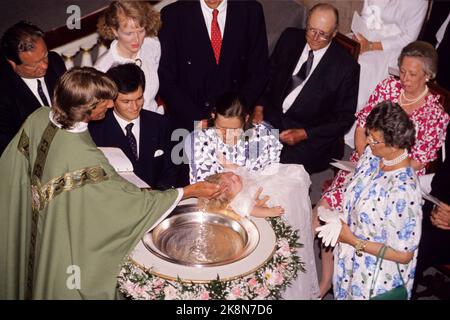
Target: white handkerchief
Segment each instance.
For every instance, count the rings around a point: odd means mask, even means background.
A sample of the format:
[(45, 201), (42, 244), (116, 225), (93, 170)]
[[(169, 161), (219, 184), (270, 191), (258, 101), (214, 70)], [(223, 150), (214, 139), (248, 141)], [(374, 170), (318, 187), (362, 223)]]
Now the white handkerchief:
[(158, 157), (164, 154), (164, 151), (160, 149), (159, 149), (155, 151), (154, 156), (154, 157)]

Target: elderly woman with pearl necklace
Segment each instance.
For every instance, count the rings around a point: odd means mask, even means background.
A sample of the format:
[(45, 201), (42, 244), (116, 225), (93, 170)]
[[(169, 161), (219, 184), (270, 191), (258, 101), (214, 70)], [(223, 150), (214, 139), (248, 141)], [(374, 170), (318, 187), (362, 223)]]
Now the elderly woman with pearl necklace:
[[(400, 78), (390, 77), (381, 82), (370, 97), (365, 108), (356, 114), (355, 149), (350, 159), (353, 163), (357, 162), (367, 146), (366, 120), (371, 111), (380, 103), (386, 100), (399, 104), (413, 122), (416, 128), (416, 140), (409, 153), (411, 166), (419, 176), (425, 174), (426, 165), (437, 158), (437, 153), (444, 142), (449, 118), (439, 101), (439, 96), (429, 92), (427, 82), (433, 80), (437, 72), (437, 53), (433, 46), (425, 42), (416, 41), (407, 45), (402, 51), (398, 59)], [(325, 191), (319, 204), (325, 204), (333, 209), (342, 210), (342, 200), (344, 187), (349, 183), (350, 176), (347, 171), (340, 170), (329, 188)], [(325, 295), (331, 287), (332, 267), (332, 252), (322, 249), (322, 278), (320, 284), (321, 296)], [(314, 217), (313, 222), (317, 224), (318, 220)], [(316, 217), (316, 209), (313, 213)]]
[[(408, 150), (414, 145), (415, 133), (414, 125), (404, 110), (400, 106), (386, 100), (373, 109), (367, 120), (366, 128), (368, 145), (361, 156), (352, 179), (346, 188), (343, 198), (343, 219), (335, 252), (334, 273), (334, 293), (336, 299), (369, 299), (404, 284), (410, 298), (421, 231), (422, 212), (421, 208), (422, 200), (418, 179), (411, 165), (411, 161), (408, 157)], [(382, 265), (378, 265), (377, 255), (384, 246), (387, 247)]]

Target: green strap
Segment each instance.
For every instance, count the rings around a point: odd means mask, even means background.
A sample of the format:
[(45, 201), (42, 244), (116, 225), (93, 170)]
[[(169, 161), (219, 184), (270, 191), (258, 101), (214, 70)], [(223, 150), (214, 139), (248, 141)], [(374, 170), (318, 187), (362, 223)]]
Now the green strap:
[(32, 196), (32, 217), (31, 232), (29, 253), (27, 278), (26, 299), (32, 299), (32, 295), (34, 275), (34, 267), (36, 251), (36, 245), (39, 216), (39, 212), (41, 208), (42, 202), (35, 197), (40, 197), (38, 190), (40, 190), (41, 184), (41, 180), (50, 146), (58, 129), (50, 120), (42, 136), (37, 150), (37, 154), (33, 169), (31, 178)]
[[(377, 255), (376, 266), (377, 267), (376, 272), (372, 280), (372, 281), (369, 293), (369, 299), (372, 297), (375, 286), (375, 284), (379, 274), (381, 266), (383, 262), (385, 253), (388, 247), (387, 245), (383, 245), (381, 249), (379, 251)], [(399, 263), (396, 263), (398, 272), (403, 286), (405, 286), (405, 283), (401, 274)], [(379, 267), (378, 264), (379, 260), (380, 262)]]

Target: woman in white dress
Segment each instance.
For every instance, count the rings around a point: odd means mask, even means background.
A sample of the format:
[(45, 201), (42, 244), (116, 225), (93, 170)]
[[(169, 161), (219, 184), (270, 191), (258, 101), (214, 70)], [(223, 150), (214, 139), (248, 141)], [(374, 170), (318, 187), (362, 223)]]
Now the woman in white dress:
[(161, 24), (159, 12), (155, 10), (145, 1), (114, 1), (106, 8), (97, 25), (98, 32), (102, 38), (109, 40), (113, 40), (108, 51), (99, 57), (93, 67), (105, 73), (112, 66), (116, 64), (135, 63), (143, 70), (146, 80), (146, 87), (144, 93), (144, 109), (162, 114), (165, 112), (163, 106), (159, 106), (155, 99), (157, 93), (159, 88), (159, 80), (157, 72), (161, 53), (160, 43), (157, 36)]
[[(360, 34), (354, 35), (354, 39), (360, 43), (361, 47), (360, 55), (358, 61), (361, 66), (358, 98), (357, 113), (366, 105), (370, 95), (374, 90), (378, 83), (388, 77), (388, 70), (389, 66), (396, 68), (397, 64), (397, 59), (403, 47), (416, 40), (425, 19), (427, 9), (428, 1), (424, 0), (364, 0), (364, 4), (361, 16), (366, 22), (368, 28), (377, 40), (370, 41)], [(350, 147), (354, 148), (354, 131), (357, 124), (355, 124), (345, 137), (345, 141)]]
[[(232, 94), (226, 94), (218, 99), (213, 114), (213, 127), (193, 132), (187, 142), (187, 147), (190, 160), (190, 177), (191, 183), (204, 180), (208, 176), (218, 173), (231, 170), (240, 176), (246, 181), (254, 181), (253, 186), (263, 187), (263, 194), (270, 197), (267, 203), (270, 207), (280, 206), (285, 210), (283, 215), (290, 224), (299, 231), (299, 240), (304, 246), (298, 249), (298, 255), (305, 264), (306, 273), (300, 272), (297, 278), (284, 294), (284, 299), (316, 299), (319, 293), (313, 246), (313, 237), (310, 225), (311, 221), (311, 205), (308, 192), (310, 184), (309, 176), (301, 165), (290, 165), (278, 164), (282, 147), (275, 130), (263, 123), (247, 128), (248, 114), (243, 101)], [(237, 205), (235, 198), (234, 205), (241, 208), (253, 202), (255, 192), (244, 187)]]

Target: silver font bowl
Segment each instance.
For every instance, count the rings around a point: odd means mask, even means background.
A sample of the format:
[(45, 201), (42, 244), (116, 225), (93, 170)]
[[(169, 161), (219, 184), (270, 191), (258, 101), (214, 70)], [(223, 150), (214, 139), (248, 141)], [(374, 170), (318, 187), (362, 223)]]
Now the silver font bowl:
[(217, 213), (203, 212), (195, 205), (179, 205), (171, 215), (144, 237), (144, 244), (146, 248), (159, 257), (176, 264), (199, 267), (218, 266), (235, 262), (249, 255), (257, 247), (259, 240), (259, 231), (253, 222), (246, 218), (237, 219), (232, 216)]

